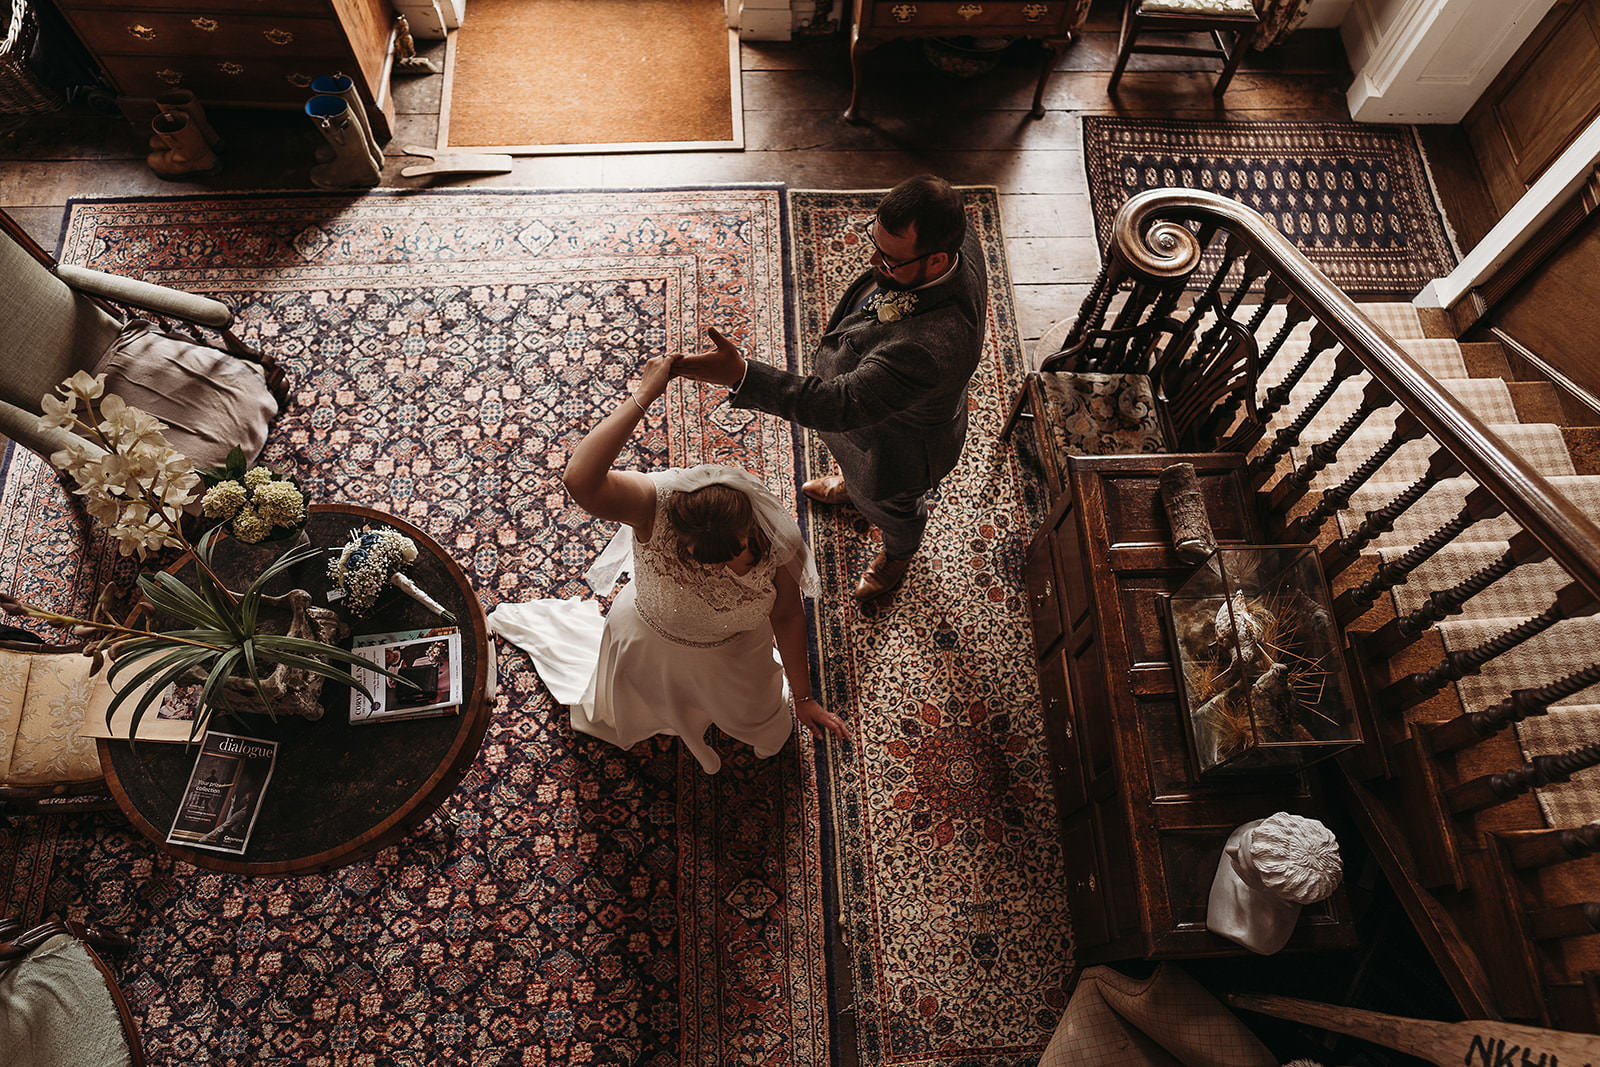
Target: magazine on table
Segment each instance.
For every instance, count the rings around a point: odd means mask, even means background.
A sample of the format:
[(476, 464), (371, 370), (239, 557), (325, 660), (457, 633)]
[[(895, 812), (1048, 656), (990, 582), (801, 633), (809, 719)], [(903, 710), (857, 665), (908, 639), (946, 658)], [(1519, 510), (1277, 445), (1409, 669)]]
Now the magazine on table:
[(236, 854), (244, 854), (275, 764), (278, 742), (209, 730), (204, 738), (167, 839), (168, 843)]
[(411, 684), (401, 684), (371, 668), (354, 665), (350, 672), (371, 691), (371, 698), (352, 687), (349, 718), (352, 725), (458, 714), (461, 702), (462, 674), (461, 634), (455, 626), (355, 636), (352, 642), (353, 653), (406, 679)]

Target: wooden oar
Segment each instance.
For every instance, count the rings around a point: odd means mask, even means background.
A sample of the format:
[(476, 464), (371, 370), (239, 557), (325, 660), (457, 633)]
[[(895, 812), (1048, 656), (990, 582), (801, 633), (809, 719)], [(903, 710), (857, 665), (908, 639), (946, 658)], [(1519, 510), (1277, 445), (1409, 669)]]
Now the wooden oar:
[(1454, 1023), (1415, 1019), (1273, 995), (1233, 994), (1226, 998), (1232, 1006), (1352, 1036), (1446, 1067), (1600, 1067), (1600, 1035), (1566, 1032), (1494, 1020), (1470, 1020)]

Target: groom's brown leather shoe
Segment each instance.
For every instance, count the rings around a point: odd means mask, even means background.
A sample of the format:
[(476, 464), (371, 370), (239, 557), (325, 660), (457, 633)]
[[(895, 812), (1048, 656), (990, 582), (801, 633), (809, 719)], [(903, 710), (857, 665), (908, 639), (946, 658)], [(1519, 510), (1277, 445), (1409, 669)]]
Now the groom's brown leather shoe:
[(911, 563), (910, 559), (898, 560), (890, 559), (880, 550), (860, 579), (852, 595), (859, 602), (871, 601), (897, 588), (903, 581)]
[(808, 498), (821, 503), (834, 505), (850, 503), (850, 497), (846, 489), (842, 475), (833, 474), (807, 481), (802, 484), (802, 491)]

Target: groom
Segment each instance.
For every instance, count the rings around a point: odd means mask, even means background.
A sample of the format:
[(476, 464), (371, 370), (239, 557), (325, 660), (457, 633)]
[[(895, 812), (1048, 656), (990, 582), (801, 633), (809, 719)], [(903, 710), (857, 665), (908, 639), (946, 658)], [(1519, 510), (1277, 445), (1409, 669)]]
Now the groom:
[(839, 473), (807, 481), (801, 488), (810, 499), (829, 505), (850, 503), (882, 530), (882, 547), (858, 582), (852, 596), (865, 603), (900, 585), (922, 538), (927, 519), (925, 496), (958, 462), (967, 430), (967, 388), (981, 355), (987, 308), (986, 273), (977, 236), (969, 232), (960, 194), (941, 178), (924, 174), (902, 182), (884, 196), (871, 220), (862, 224), (863, 247), (871, 250), (870, 267), (855, 279), (833, 311), (813, 358), (814, 374), (803, 377), (747, 360), (715, 329), (707, 330), (715, 349), (680, 359), (673, 373), (729, 387), (732, 406), (770, 412), (817, 431), (838, 463)]

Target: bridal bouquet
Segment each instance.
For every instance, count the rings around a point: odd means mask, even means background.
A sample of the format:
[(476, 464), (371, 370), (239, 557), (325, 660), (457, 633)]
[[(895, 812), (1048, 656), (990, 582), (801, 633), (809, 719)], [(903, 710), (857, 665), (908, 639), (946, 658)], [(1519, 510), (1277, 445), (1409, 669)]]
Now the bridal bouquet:
[(399, 570), (417, 558), (418, 550), (413, 540), (392, 529), (364, 529), (356, 532), (331, 560), (328, 572), (329, 578), (343, 593), (349, 613), (360, 618), (371, 611), (380, 593), (388, 586), (394, 586), (449, 622), (455, 623), (456, 615), (441, 606)]

